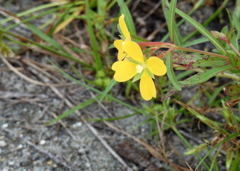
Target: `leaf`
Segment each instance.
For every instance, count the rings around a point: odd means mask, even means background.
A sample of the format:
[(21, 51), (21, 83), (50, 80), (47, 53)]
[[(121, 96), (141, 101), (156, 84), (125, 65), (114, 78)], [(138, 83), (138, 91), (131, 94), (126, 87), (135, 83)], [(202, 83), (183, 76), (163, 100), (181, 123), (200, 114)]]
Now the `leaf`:
[(226, 64), (226, 61), (220, 58), (216, 57), (208, 57), (210, 58), (201, 59), (197, 60), (194, 64), (193, 62), (193, 68), (206, 67), (217, 67), (222, 66)]
[(169, 20), (167, 20), (169, 32), (170, 39), (172, 42), (173, 44), (174, 42), (174, 34), (175, 28), (174, 30), (175, 26), (175, 10), (177, 2), (176, 0), (171, 0), (171, 2), (169, 6), (169, 13), (168, 11)]
[(180, 64), (187, 65), (191, 63), (196, 62), (200, 59), (207, 58), (206, 55), (194, 54), (186, 54), (174, 52), (172, 54), (172, 62), (176, 64)]
[(202, 144), (201, 144), (184, 153), (186, 155), (190, 155), (201, 151), (207, 148), (208, 146), (208, 144), (206, 143)]
[(194, 27), (202, 34), (211, 41), (214, 46), (223, 54), (227, 54), (226, 50), (222, 47), (222, 45), (216, 40), (217, 39), (213, 37), (213, 34), (212, 36), (208, 30), (207, 30), (199, 23), (183, 12), (181, 10), (177, 9), (176, 8), (176, 13), (186, 20), (188, 22)]
[(229, 170), (231, 166), (233, 160), (234, 154), (234, 153), (231, 148), (229, 149), (228, 149), (226, 153), (227, 153), (226, 156), (226, 168)]
[(97, 70), (101, 70), (103, 66), (102, 65), (102, 59), (99, 53), (100, 49), (99, 51), (99, 46), (96, 39), (96, 36), (93, 29), (93, 24), (91, 20), (91, 9), (89, 3), (89, 1), (87, 0), (85, 0), (86, 8), (86, 15), (87, 25), (87, 29), (89, 34), (91, 45), (93, 52), (93, 54), (95, 62), (95, 69)]
[(208, 101), (208, 105), (212, 106), (215, 104), (213, 104), (216, 99), (216, 98), (222, 90), (224, 86), (223, 84), (222, 86), (221, 86), (217, 88), (216, 89), (211, 95)]
[(117, 82), (113, 79), (112, 79), (105, 89), (101, 96), (99, 100), (100, 103), (103, 99), (112, 88), (116, 83)]
[(50, 125), (57, 122), (58, 121), (64, 118), (78, 110), (79, 110), (95, 102), (96, 100), (93, 98), (90, 99), (74, 107), (62, 114), (56, 118), (45, 124), (46, 126), (49, 125)]
[(182, 84), (197, 84), (202, 83), (217, 75), (219, 73), (224, 71), (225, 70), (232, 68), (234, 66), (228, 65), (224, 66), (216, 68), (215, 68), (208, 70), (204, 73), (200, 73), (195, 75), (191, 77), (185, 81), (181, 81)]
[(200, 39), (196, 39), (190, 42), (188, 42), (181, 46), (184, 47), (188, 47), (194, 45), (201, 44), (199, 43), (204, 43), (210, 41), (206, 38), (198, 38)]
[(215, 130), (220, 130), (224, 132), (226, 132), (225, 130), (220, 128), (221, 125), (222, 127), (222, 123), (221, 123), (214, 121), (211, 120), (199, 113), (184, 103), (183, 103), (179, 101), (175, 100), (176, 102), (188, 110), (188, 111), (202, 122), (209, 126), (211, 128)]
[[(61, 1), (63, 2), (53, 3), (49, 3), (42, 5), (31, 8), (25, 11), (21, 12), (15, 15), (18, 17), (21, 17), (26, 15), (30, 16), (28, 15), (33, 15), (31, 14), (38, 12), (36, 11), (45, 10), (48, 8), (52, 8), (56, 6), (60, 6), (60, 8), (64, 8), (69, 5), (65, 3), (68, 3), (65, 1)], [(7, 18), (0, 21), (0, 25), (2, 25), (2, 24), (10, 21), (16, 18), (15, 16), (14, 18), (11, 14), (11, 16)], [(61, 6), (62, 5), (64, 6)]]
[(86, 120), (93, 121), (113, 121), (117, 120), (124, 119), (137, 115), (139, 113), (134, 113), (132, 114), (131, 114), (119, 117), (112, 118), (100, 119), (88, 119)]
[(171, 52), (166, 55), (166, 60), (167, 74), (169, 79), (175, 88), (179, 91), (181, 91), (181, 87), (177, 79), (173, 70), (172, 63), (172, 54)]

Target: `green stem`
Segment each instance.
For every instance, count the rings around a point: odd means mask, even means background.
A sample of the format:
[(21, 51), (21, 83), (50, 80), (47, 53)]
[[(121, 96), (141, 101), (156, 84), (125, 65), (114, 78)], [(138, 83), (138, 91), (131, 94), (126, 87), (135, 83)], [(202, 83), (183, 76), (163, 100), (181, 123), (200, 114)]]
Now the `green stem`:
[(230, 58), (226, 56), (213, 53), (200, 50), (193, 49), (187, 48), (177, 46), (176, 45), (174, 49), (186, 51), (190, 52), (194, 52), (208, 55), (213, 56), (214, 56), (225, 59), (229, 59)]
[(240, 81), (240, 77), (239, 77), (235, 75), (224, 72), (223, 73), (219, 73), (215, 76), (219, 77), (228, 78), (238, 81)]
[(156, 46), (160, 48), (172, 48), (172, 50), (180, 50), (190, 52), (194, 52), (208, 55), (213, 56), (214, 56), (225, 59), (229, 59), (229, 57), (222, 55), (213, 53), (200, 50), (193, 49), (177, 46), (175, 44), (162, 42), (139, 42), (138, 44), (141, 46), (153, 46), (157, 47)]
[(230, 170), (231, 171), (235, 171), (239, 170), (240, 156), (240, 151), (239, 147), (236, 151), (236, 155), (234, 160), (232, 164), (232, 166)]
[(141, 46), (151, 46), (166, 47), (175, 47), (175, 44), (163, 42), (136, 42)]
[[(181, 134), (175, 127), (172, 127), (173, 130), (178, 136), (187, 146), (188, 148), (192, 149), (193, 148), (189, 143)], [(203, 165), (206, 169), (207, 170), (209, 170), (209, 166), (203, 161), (202, 163)], [(201, 157), (197, 154), (194, 155), (199, 159), (197, 160), (201, 161), (201, 158), (203, 157)]]
[(229, 43), (230, 47), (236, 52), (238, 56), (240, 56), (240, 52), (236, 49), (232, 43)]

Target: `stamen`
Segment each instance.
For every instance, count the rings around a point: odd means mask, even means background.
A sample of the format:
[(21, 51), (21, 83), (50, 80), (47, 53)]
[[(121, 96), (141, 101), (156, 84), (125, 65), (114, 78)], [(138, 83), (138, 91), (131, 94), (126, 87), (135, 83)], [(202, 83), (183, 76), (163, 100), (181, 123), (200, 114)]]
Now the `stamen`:
[(143, 69), (144, 68), (140, 65), (137, 65), (136, 68), (137, 73), (141, 73)]

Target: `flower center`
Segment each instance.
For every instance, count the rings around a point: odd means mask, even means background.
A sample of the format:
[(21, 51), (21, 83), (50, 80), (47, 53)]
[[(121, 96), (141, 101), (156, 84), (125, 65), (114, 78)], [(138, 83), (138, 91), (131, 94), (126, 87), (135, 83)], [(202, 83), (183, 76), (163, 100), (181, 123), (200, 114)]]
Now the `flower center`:
[(144, 68), (140, 65), (137, 65), (136, 67), (136, 71), (137, 73), (141, 73), (143, 69)]

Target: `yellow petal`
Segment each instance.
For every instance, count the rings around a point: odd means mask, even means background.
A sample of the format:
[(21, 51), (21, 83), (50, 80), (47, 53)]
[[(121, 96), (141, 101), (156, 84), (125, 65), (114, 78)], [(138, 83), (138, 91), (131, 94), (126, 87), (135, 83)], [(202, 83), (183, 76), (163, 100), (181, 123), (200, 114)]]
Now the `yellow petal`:
[(153, 81), (149, 74), (145, 71), (144, 72), (141, 78), (140, 83), (140, 91), (141, 95), (144, 100), (148, 100), (152, 99), (153, 96), (155, 99), (156, 95), (156, 89)]
[(119, 82), (124, 82), (129, 80), (134, 77), (135, 74), (136, 76), (136, 68), (137, 64), (135, 64), (126, 60), (127, 61), (119, 61), (115, 62), (112, 66), (112, 70), (116, 71), (115, 72), (114, 77), (114, 79)]
[(114, 42), (114, 46), (119, 50), (123, 50), (122, 47), (123, 40), (115, 40)]
[(128, 56), (129, 56), (135, 60), (139, 62), (144, 63), (144, 57), (141, 49), (139, 45), (136, 43), (132, 41), (127, 41), (129, 42), (125, 42), (123, 45), (123, 48)]
[(118, 50), (118, 60), (122, 60), (126, 55), (126, 54), (122, 48), (123, 40), (116, 40), (115, 42), (114, 40), (114, 45)]
[(124, 14), (122, 14), (119, 18), (119, 25), (122, 32), (125, 37), (126, 38), (130, 38), (130, 34), (127, 27), (125, 22), (124, 19)]
[(159, 59), (161, 58), (154, 57), (150, 57), (147, 61), (147, 68), (154, 74), (158, 76), (161, 76), (166, 74), (167, 70), (166, 66), (163, 61), (164, 60)]

